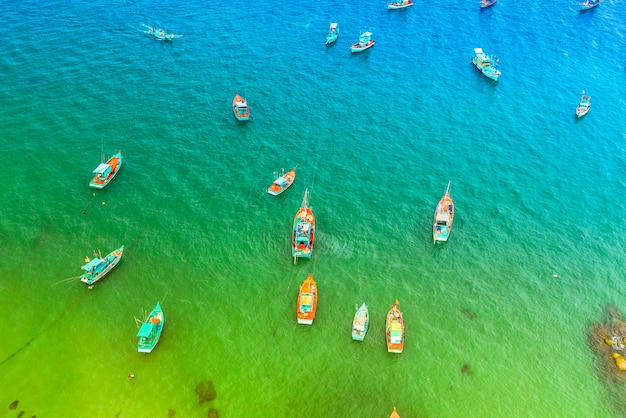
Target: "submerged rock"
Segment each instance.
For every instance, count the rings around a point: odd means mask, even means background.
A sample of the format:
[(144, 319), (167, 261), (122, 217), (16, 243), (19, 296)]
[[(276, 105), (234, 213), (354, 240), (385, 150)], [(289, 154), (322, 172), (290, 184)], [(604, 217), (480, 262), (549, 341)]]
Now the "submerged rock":
[(15, 400), (9, 405), (8, 409), (11, 410), (15, 410), (17, 407), (19, 403), (19, 401), (18, 400)]
[(170, 418), (174, 417), (176, 413), (175, 410), (171, 409), (169, 409), (168, 412), (168, 417)]
[(218, 418), (218, 411), (214, 408), (210, 408), (208, 412), (208, 418)]
[(626, 359), (621, 355), (617, 353), (612, 353), (612, 357), (614, 358), (616, 366), (621, 370), (624, 371), (626, 371)]
[(461, 368), (461, 372), (465, 374), (470, 375), (472, 374), (471, 366), (468, 364), (463, 364), (463, 366)]
[(17, 416), (19, 418), (21, 418), (25, 413), (25, 411), (20, 411)]
[(466, 308), (465, 308), (460, 311), (468, 318), (468, 319), (473, 320), (476, 318), (476, 313)]
[(589, 344), (596, 356), (596, 369), (599, 381), (604, 384), (609, 396), (613, 400), (615, 409), (622, 415), (626, 417), (626, 319), (615, 305), (606, 305), (605, 310), (606, 317), (604, 321), (591, 324), (588, 330), (588, 338)]
[(196, 391), (198, 398), (199, 403), (201, 403), (215, 399), (216, 399), (217, 395), (213, 383), (210, 379), (205, 381), (201, 382), (196, 386)]

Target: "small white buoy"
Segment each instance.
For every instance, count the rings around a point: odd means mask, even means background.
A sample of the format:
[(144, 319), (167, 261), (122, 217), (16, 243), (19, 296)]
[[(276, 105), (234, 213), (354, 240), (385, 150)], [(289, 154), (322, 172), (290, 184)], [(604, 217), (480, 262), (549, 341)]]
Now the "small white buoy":
[(104, 201), (102, 201), (101, 204), (104, 205), (107, 203)]
[(87, 288), (90, 290), (93, 289), (93, 285), (89, 285)]
[(131, 373), (127, 375), (129, 376), (128, 377), (132, 379), (133, 378), (135, 378), (135, 375)]
[(557, 279), (559, 277), (558, 274), (553, 274), (553, 278)]

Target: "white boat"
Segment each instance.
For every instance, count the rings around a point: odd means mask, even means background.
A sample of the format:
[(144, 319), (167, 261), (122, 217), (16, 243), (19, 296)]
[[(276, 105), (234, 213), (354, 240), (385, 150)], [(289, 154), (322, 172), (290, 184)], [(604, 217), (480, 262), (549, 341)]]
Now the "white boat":
[(397, 0), (387, 4), (387, 6), (389, 10), (400, 9), (412, 6), (415, 4), (412, 0)]
[(326, 36), (326, 44), (330, 44), (336, 41), (338, 37), (339, 32), (337, 23), (331, 23), (329, 29), (329, 30)]
[(581, 11), (591, 9), (599, 5), (600, 1), (601, 0), (586, 0), (585, 2), (581, 3)]
[(360, 37), (358, 42), (353, 44), (350, 46), (351, 52), (361, 52), (374, 46), (375, 42), (372, 38), (372, 33), (368, 31), (361, 33)]
[(472, 63), (482, 72), (482, 74), (491, 79), (497, 81), (501, 74), (497, 67), (499, 60), (494, 60), (493, 57), (487, 55), (483, 52), (482, 48), (474, 48), (475, 55), (472, 59)]
[(577, 118), (581, 118), (587, 114), (590, 108), (591, 104), (590, 102), (591, 96), (586, 94), (584, 90), (582, 90), (582, 95), (579, 103), (576, 109), (576, 114)]

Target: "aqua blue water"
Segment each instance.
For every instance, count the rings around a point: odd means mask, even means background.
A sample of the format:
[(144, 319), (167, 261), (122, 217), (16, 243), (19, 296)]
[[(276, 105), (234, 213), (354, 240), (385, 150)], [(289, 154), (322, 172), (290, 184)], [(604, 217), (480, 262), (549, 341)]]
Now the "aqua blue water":
[[(576, 1), (531, 4), (504, 0), (481, 12), (478, 1), (417, 3), (407, 10), (387, 11), (385, 1), (278, 4), (262, 0), (253, 3), (116, 1), (0, 1), (5, 37), (0, 53), (0, 174), (0, 404), (7, 416), (70, 417), (202, 417), (213, 407), (221, 417), (388, 417), (395, 405), (401, 417), (613, 417), (625, 411), (617, 390), (599, 379), (586, 332), (608, 302), (626, 310), (624, 278), (626, 54), (625, 3), (609, 0), (582, 14)], [(317, 219), (317, 235), (313, 258), (293, 264), (290, 247), (290, 226), (307, 187)], [(91, 291), (75, 279), (85, 256), (123, 246), (123, 261)], [(165, 311), (165, 331), (154, 353), (136, 353), (137, 322), (158, 300)], [(432, 246), (431, 216), (449, 180), (457, 214), (449, 242)], [(296, 326), (295, 309), (298, 287), (311, 271), (321, 292), (317, 316), (311, 327)], [(402, 355), (387, 354), (383, 319), (397, 298), (406, 321), (406, 346)], [(122, 150), (126, 162), (117, 177), (101, 192), (88, 187), (91, 173), (102, 157)], [(502, 76), (497, 84), (481, 75), (469, 62), (475, 46), (499, 57)], [(350, 340), (350, 328), (355, 306), (365, 301), (370, 308), (371, 326), (363, 344)], [(295, 184), (278, 198), (265, 193), (277, 170), (298, 166)], [(231, 101), (237, 91), (248, 99), (253, 119), (243, 124), (233, 118)], [(349, 47), (363, 30), (372, 30), (377, 45), (362, 54), (350, 54)], [(143, 23), (184, 35), (170, 43), (158, 41), (141, 32)], [(199, 405), (195, 385), (212, 379), (218, 398)], [(593, 97), (590, 113), (579, 121), (573, 115), (583, 89)], [(329, 23), (338, 22), (341, 35), (333, 46), (323, 45)]]

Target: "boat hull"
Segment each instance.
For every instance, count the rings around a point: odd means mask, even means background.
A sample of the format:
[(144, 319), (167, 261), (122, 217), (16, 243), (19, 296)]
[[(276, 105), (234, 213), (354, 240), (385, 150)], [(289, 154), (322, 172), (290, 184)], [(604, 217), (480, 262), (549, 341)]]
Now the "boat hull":
[(481, 10), (482, 9), (487, 8), (493, 6), (496, 2), (497, 4), (497, 0), (495, 0), (491, 1), (491, 2), (487, 0), (483, 0), (480, 5)]
[(107, 260), (107, 264), (105, 268), (95, 274), (92, 274), (88, 272), (81, 275), (80, 280), (90, 286), (102, 279), (118, 264), (122, 257), (124, 249), (124, 245), (113, 251), (102, 259)]
[(315, 217), (310, 207), (302, 207), (297, 213), (294, 219), (294, 223), (292, 235), (292, 257), (297, 258), (311, 258), (312, 254), (315, 234)]
[(138, 352), (143, 353), (151, 353), (154, 349), (159, 341), (163, 330), (164, 322), (164, 314), (159, 302), (147, 317), (137, 335), (139, 337), (138, 348)]
[(355, 53), (362, 52), (374, 46), (375, 42), (376, 41), (371, 41), (364, 45), (362, 45), (357, 43), (350, 46), (351, 52)]
[(117, 174), (121, 168), (123, 161), (122, 155), (118, 152), (117, 154), (107, 160), (106, 164), (112, 167), (110, 174), (104, 179), (103, 179), (97, 174), (93, 177), (89, 184), (91, 188), (101, 189), (108, 185)]
[(404, 324), (402, 314), (398, 307), (398, 302), (397, 300), (388, 313), (386, 321), (386, 337), (388, 352), (393, 353), (402, 353), (404, 344)]
[(297, 323), (305, 325), (312, 325), (316, 315), (318, 296), (317, 286), (312, 274), (309, 274), (301, 286), (298, 295), (297, 305), (296, 309)]
[(390, 3), (387, 5), (388, 9), (389, 10), (393, 10), (406, 8), (415, 5), (413, 4), (415, 3), (411, 2), (407, 4), (398, 4)]
[(478, 63), (476, 58), (474, 57), (472, 60), (473, 65), (485, 76), (497, 82), (501, 74), (498, 70), (494, 69), (491, 67), (483, 67)]
[(296, 168), (293, 168), (292, 170), (279, 176), (268, 189), (268, 193), (272, 195), (276, 196), (282, 193), (286, 190), (292, 185), (295, 180), (296, 172)]
[(433, 223), (433, 241), (434, 243), (447, 241), (451, 233), (454, 217), (454, 203), (449, 194), (450, 183), (448, 186), (444, 195), (439, 201), (434, 214)]
[(581, 11), (589, 10), (593, 8), (594, 8), (599, 5), (599, 2), (595, 3), (591, 3), (593, 4), (586, 3), (582, 3), (581, 6)]
[(356, 341), (363, 341), (366, 335), (369, 325), (369, 312), (367, 307), (364, 302), (358, 309), (353, 320), (352, 335), (352, 339)]
[(250, 111), (246, 101), (243, 97), (238, 94), (234, 98), (232, 103), (233, 111), (234, 115), (238, 121), (248, 121), (250, 118)]

